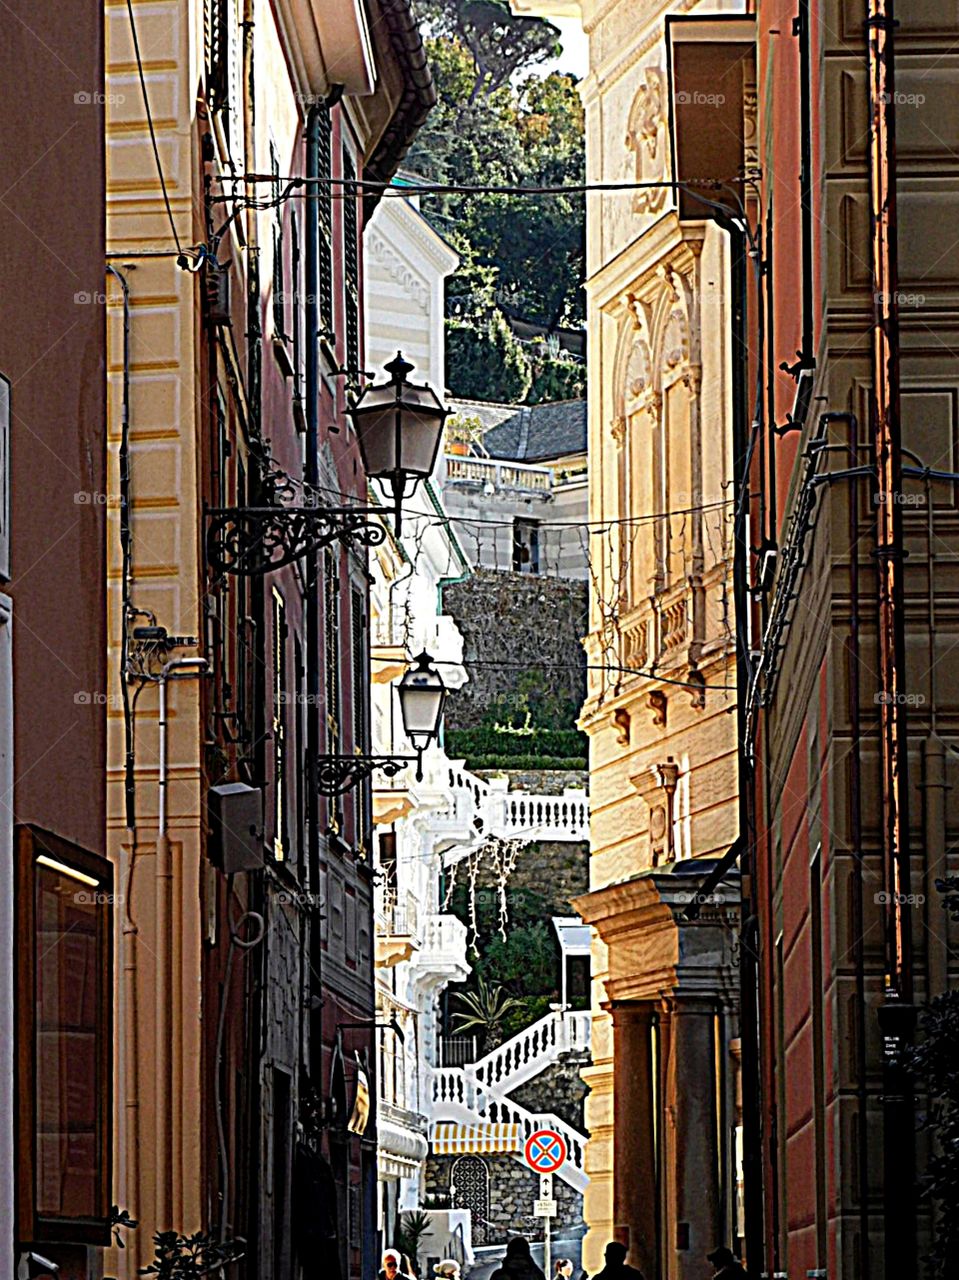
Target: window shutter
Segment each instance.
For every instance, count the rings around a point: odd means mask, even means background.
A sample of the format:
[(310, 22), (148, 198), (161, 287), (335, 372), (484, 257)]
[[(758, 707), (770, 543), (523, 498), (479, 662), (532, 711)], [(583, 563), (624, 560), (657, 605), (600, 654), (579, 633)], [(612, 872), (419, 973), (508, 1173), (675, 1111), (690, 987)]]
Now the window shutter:
[[(344, 283), (345, 327), (345, 366), (354, 381), (358, 381), (359, 371), (359, 269), (357, 195), (355, 189), (347, 185), (343, 187)], [(356, 181), (356, 170), (348, 151), (343, 149), (343, 176), (347, 184)]]
[(333, 194), (330, 182), (332, 174), (332, 123), (329, 109), (324, 106), (319, 109), (317, 140), (318, 153), (316, 170), (318, 179), (317, 192), (318, 227), (318, 318), (320, 329), (320, 337), (332, 342), (334, 335), (333, 297)]

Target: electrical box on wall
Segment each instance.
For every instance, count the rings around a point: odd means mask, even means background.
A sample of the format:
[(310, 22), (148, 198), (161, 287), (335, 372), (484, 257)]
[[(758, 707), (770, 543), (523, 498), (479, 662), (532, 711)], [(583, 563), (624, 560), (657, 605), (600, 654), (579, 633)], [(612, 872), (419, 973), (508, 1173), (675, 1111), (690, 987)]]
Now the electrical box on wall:
[(264, 865), (263, 790), (240, 783), (228, 783), (210, 788), (208, 795), (208, 809), (210, 828), (210, 848), (212, 861), (226, 874), (259, 869)]

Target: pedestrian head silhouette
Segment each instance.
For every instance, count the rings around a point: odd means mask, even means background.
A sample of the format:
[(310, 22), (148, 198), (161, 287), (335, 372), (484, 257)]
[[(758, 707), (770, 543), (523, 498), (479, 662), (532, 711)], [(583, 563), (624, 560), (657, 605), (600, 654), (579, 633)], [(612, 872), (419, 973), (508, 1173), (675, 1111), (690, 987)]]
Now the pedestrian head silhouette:
[(617, 1241), (610, 1241), (605, 1248), (605, 1259), (608, 1264), (618, 1268), (623, 1265), (628, 1252), (627, 1246)]
[(719, 1246), (711, 1252), (707, 1254), (707, 1260), (712, 1263), (717, 1267), (729, 1265), (735, 1261), (735, 1257), (729, 1248), (725, 1246)]
[(506, 1253), (506, 1259), (530, 1259), (531, 1257), (529, 1242), (524, 1237), (518, 1236), (510, 1239), (507, 1244)]

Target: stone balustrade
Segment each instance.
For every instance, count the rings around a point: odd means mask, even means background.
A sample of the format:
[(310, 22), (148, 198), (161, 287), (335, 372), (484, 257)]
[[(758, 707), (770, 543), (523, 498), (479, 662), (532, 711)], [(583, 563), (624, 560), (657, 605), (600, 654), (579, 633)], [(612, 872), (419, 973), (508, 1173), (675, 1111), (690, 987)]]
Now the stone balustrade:
[(462, 485), (483, 488), (490, 486), (497, 490), (508, 489), (539, 493), (550, 493), (552, 486), (552, 470), (547, 467), (541, 467), (515, 462), (465, 456), (445, 455), (445, 464), (448, 481)]

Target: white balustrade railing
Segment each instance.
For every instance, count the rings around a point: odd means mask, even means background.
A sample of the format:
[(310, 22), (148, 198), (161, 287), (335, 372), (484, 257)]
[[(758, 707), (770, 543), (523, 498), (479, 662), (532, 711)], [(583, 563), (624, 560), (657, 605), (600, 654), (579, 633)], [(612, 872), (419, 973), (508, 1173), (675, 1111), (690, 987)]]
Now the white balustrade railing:
[(533, 832), (541, 838), (574, 841), (589, 839), (589, 802), (584, 792), (564, 791), (563, 796), (549, 796), (513, 791), (491, 795), (490, 802), (496, 833), (510, 838)]
[(457, 842), (467, 847), (490, 836), (512, 839), (572, 841), (589, 841), (589, 798), (584, 790), (568, 789), (558, 796), (506, 790), (506, 784), (489, 783), (460, 766), (453, 765), (448, 772), (447, 783), (451, 798), (445, 808), (437, 813), (434, 823), (439, 834), (458, 838)]
[(509, 1092), (537, 1076), (565, 1053), (576, 1050), (588, 1050), (591, 1042), (591, 1016), (588, 1010), (549, 1013), (473, 1063), (464, 1063), (464, 1071), (485, 1087), (498, 1091)]
[(575, 1190), (583, 1191), (589, 1180), (584, 1168), (585, 1137), (553, 1113), (534, 1114), (514, 1101), (484, 1087), (460, 1068), (435, 1068), (432, 1072), (433, 1120), (466, 1123), (505, 1123), (518, 1125), (521, 1148), (533, 1132), (544, 1127), (556, 1131), (565, 1139), (569, 1155), (566, 1161), (556, 1173)]

